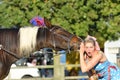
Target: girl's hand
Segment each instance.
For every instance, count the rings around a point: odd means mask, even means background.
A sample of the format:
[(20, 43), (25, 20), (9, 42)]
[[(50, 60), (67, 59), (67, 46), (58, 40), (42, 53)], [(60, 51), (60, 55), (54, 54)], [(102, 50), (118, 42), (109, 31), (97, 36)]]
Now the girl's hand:
[(80, 54), (84, 54), (85, 48), (84, 47), (84, 43), (81, 43), (79, 52)]

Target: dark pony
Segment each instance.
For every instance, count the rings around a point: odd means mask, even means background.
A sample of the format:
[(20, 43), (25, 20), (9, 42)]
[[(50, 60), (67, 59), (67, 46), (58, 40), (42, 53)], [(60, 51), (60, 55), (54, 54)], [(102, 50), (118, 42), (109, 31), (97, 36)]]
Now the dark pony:
[[(0, 45), (2, 45), (2, 47), (0, 49), (0, 80), (3, 80), (8, 74), (12, 63), (13, 63), (17, 60), (18, 56), (20, 58), (29, 56), (29, 54), (35, 51), (39, 51), (40, 49), (45, 47), (52, 48), (56, 50), (77, 50), (79, 46), (82, 41), (82, 39), (70, 33), (59, 26), (55, 25), (53, 25), (45, 18), (44, 20), (46, 27), (41, 27), (43, 28), (37, 27), (29, 27), (17, 28), (7, 29), (1, 28), (0, 31)], [(7, 53), (12, 53), (11, 52), (15, 55), (13, 55)]]

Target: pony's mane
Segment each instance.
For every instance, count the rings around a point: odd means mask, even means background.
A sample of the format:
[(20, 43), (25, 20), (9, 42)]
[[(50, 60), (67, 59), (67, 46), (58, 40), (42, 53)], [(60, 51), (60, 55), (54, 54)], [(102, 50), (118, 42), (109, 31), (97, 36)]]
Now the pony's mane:
[[(36, 41), (36, 37), (38, 30), (39, 27), (23, 27), (25, 28), (20, 28), (19, 32), (20, 38), (20, 54), (24, 54), (25, 52), (26, 56), (28, 54), (34, 50), (35, 49)], [(26, 54), (26, 53), (27, 53), (27, 54)]]

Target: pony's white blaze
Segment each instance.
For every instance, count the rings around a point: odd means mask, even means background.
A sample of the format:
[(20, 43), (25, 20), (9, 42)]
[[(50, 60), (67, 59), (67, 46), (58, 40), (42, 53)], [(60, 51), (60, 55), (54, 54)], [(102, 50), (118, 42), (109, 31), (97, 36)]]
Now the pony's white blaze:
[(36, 41), (36, 37), (38, 30), (39, 27), (23, 27), (25, 28), (20, 28), (20, 53), (23, 54), (30, 54), (30, 52), (31, 52), (35, 49)]

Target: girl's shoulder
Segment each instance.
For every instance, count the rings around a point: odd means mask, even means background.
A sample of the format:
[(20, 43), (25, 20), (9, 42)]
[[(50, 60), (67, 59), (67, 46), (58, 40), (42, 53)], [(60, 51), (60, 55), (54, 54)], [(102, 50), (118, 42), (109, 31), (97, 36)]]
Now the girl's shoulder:
[(100, 51), (98, 52), (100, 56), (101, 54), (101, 58), (100, 62), (103, 62), (107, 60), (107, 59), (103, 51)]
[(103, 52), (101, 51), (96, 51), (96, 54), (92, 57), (96, 58), (97, 57), (98, 58), (102, 58), (103, 56)]

